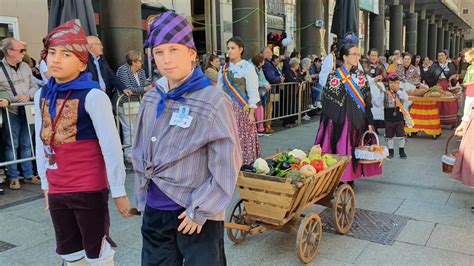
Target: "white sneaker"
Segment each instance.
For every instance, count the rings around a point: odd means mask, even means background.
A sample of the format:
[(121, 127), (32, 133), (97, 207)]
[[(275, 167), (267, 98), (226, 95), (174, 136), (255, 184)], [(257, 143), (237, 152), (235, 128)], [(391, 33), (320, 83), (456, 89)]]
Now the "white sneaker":
[(321, 102), (317, 102), (316, 104), (316, 108), (322, 109), (322, 105)]
[(312, 104), (307, 107), (313, 110), (317, 108)]
[(307, 114), (305, 114), (302, 118), (302, 119), (307, 121), (311, 119), (311, 117)]

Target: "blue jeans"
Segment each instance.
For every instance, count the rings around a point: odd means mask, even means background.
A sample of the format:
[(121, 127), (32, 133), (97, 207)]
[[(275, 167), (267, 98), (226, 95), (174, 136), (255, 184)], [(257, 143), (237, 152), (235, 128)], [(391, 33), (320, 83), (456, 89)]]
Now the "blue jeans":
[[(11, 142), (9, 130), (7, 125), (4, 125), (3, 130), (4, 141), (6, 145), (5, 154), (6, 161), (13, 161), (14, 159), (13, 152), (20, 150), (19, 157), (17, 154), (17, 159), (31, 158), (32, 154), (30, 139), (28, 132), (28, 126), (25, 114), (21, 116), (9, 113), (11, 129), (12, 133), (13, 142), (13, 146)], [(22, 172), (25, 178), (28, 179), (32, 178), (33, 174), (33, 167), (31, 161), (30, 161), (19, 164), (21, 165)], [(10, 180), (19, 178), (19, 172), (16, 164), (11, 164), (7, 166), (7, 176)]]
[(316, 85), (311, 87), (311, 88), (313, 103), (316, 102), (321, 101), (322, 89), (321, 85), (318, 83), (316, 83)]

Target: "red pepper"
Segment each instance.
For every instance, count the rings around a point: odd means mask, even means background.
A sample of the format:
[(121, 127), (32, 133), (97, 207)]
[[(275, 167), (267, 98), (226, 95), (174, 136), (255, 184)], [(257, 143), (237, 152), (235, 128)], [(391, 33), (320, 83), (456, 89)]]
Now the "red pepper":
[(319, 172), (321, 171), (324, 170), (324, 165), (322, 161), (320, 160), (318, 160), (317, 165), (314, 166), (318, 173)]
[(297, 164), (292, 164), (291, 167), (291, 169), (295, 169), (300, 170), (301, 168), (301, 166)]

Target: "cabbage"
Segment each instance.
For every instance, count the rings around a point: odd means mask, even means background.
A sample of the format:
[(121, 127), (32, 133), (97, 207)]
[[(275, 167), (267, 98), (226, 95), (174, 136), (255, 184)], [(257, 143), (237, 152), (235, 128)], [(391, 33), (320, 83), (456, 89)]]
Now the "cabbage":
[(306, 158), (307, 158), (307, 156), (305, 152), (301, 150), (297, 149), (293, 149), (290, 153), (289, 151), (289, 155), (293, 155), (294, 157), (299, 159), (302, 160)]
[(256, 170), (256, 173), (259, 174), (268, 174), (270, 171), (270, 167), (269, 167), (267, 162), (263, 159), (262, 158), (258, 158), (254, 163), (253, 166)]

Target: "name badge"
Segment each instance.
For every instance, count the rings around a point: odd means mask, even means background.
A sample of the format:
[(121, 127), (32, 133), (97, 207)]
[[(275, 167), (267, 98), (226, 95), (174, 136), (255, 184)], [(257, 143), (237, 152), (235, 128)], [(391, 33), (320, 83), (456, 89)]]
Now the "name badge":
[(189, 116), (189, 107), (185, 106), (180, 106), (178, 110), (178, 112), (173, 112), (169, 125), (173, 126), (177, 126), (183, 128), (188, 128), (191, 124), (193, 117)]

